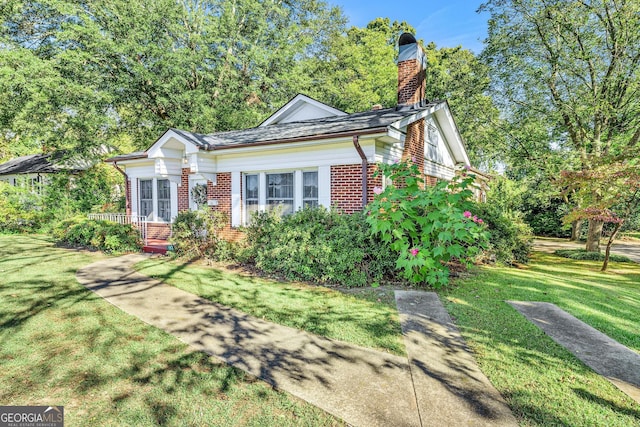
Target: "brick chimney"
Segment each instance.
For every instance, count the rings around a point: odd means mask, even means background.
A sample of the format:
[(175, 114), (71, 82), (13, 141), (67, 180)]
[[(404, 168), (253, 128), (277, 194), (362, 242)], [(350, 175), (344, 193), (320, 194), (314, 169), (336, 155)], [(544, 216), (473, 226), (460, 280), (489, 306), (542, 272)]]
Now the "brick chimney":
[(417, 42), (414, 36), (408, 33), (404, 33), (400, 36), (398, 44), (399, 48), (398, 61), (398, 110), (405, 110), (419, 107), (424, 104), (425, 90), (425, 62), (426, 60), (424, 52)]
[[(424, 52), (417, 42), (414, 36), (408, 33), (403, 33), (400, 37), (398, 43), (399, 48), (398, 65), (398, 101), (397, 110), (403, 111), (417, 109), (426, 105), (425, 94), (425, 79), (426, 75), (425, 64), (426, 59)], [(420, 119), (407, 126), (402, 157), (404, 161), (410, 160), (415, 162), (424, 174), (424, 157), (425, 125), (424, 119)]]

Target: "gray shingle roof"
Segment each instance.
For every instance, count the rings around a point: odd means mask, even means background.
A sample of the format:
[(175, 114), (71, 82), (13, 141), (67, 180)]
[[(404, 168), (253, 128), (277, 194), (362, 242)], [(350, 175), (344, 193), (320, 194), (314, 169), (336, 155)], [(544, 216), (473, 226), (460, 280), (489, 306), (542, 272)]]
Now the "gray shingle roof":
[[(323, 137), (330, 137), (335, 134), (351, 133), (376, 130), (384, 131), (388, 126), (404, 118), (433, 107), (445, 101), (432, 101), (419, 108), (400, 110), (393, 108), (374, 110), (332, 117), (271, 125), (246, 129), (221, 132), (209, 134), (200, 134), (173, 128), (169, 130), (174, 132), (193, 144), (206, 150), (213, 150), (258, 144), (288, 142)], [(146, 152), (135, 152), (110, 158), (106, 161), (132, 160), (147, 157)]]
[(383, 129), (403, 118), (432, 107), (440, 103), (441, 101), (430, 102), (424, 107), (404, 111), (400, 111), (395, 108), (390, 108), (363, 112), (340, 116), (271, 125), (240, 130), (221, 132), (210, 134), (198, 134), (176, 129), (171, 130), (198, 146), (211, 150), (241, 145), (300, 139), (344, 133), (379, 129)]
[(50, 173), (58, 171), (62, 168), (53, 164), (50, 160), (51, 154), (35, 154), (33, 155), (23, 156), (12, 159), (0, 165), (0, 175), (18, 174), (37, 173)]

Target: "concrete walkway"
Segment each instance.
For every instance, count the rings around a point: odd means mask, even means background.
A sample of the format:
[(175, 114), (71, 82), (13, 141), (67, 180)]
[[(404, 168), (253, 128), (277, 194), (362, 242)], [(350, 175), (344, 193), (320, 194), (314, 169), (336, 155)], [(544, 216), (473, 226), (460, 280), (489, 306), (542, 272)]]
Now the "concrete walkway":
[(640, 355), (583, 322), (551, 303), (506, 301), (529, 320), (541, 329), (556, 342), (566, 348), (585, 364), (607, 379), (640, 404)]
[[(314, 404), (351, 425), (360, 426), (403, 426), (454, 425), (516, 425), (515, 420), (498, 394), (481, 375), (456, 330), (434, 324), (417, 322), (420, 328), (411, 326), (414, 318), (427, 313), (403, 313), (403, 328), (411, 362), (404, 358), (321, 337), (301, 331), (261, 320), (201, 298), (135, 272), (130, 266), (143, 259), (144, 255), (129, 255), (96, 262), (77, 271), (78, 281), (124, 311), (172, 334), (184, 342), (264, 380), (276, 387)], [(419, 311), (431, 307), (420, 306)], [(429, 329), (419, 329), (425, 324)], [(444, 321), (450, 326), (450, 318)]]
[(408, 356), (419, 409), (423, 425), (444, 426), (506, 426), (517, 425), (516, 421), (503, 398), (480, 370), (456, 327), (436, 294), (432, 292), (408, 291), (395, 291), (396, 303), (400, 315), (405, 346)]

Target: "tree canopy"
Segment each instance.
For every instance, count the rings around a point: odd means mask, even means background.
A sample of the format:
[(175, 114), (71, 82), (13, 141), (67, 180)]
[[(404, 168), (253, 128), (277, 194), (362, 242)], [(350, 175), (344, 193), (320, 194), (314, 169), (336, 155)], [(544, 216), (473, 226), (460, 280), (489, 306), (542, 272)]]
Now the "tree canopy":
[(345, 20), (340, 11), (318, 0), (299, 0), (283, 2), (244, 0), (227, 1), (173, 0), (103, 0), (89, 1), (56, 0), (30, 1), (9, 0), (0, 7), (0, 85), (11, 102), (0, 105), (0, 126), (4, 148), (16, 146), (81, 149), (105, 143), (117, 143), (126, 134), (136, 148), (141, 148), (169, 126), (197, 132), (208, 132), (251, 126), (302, 88), (309, 87), (309, 77), (301, 68), (301, 59), (322, 55), (332, 37), (343, 31)]
[[(636, 157), (639, 153), (640, 127), (640, 5), (637, 1), (571, 0), (490, 0), (480, 8), (491, 13), (487, 43), (483, 58), (491, 68), (493, 97), (501, 109), (509, 130), (506, 134), (510, 142), (506, 147), (511, 153), (512, 165), (523, 170), (547, 169), (550, 164), (564, 169), (588, 172)], [(590, 221), (587, 245), (588, 250), (596, 250), (602, 223), (594, 217)], [(601, 204), (598, 200), (575, 196), (573, 200), (574, 208), (584, 209)], [(573, 189), (575, 194), (583, 194), (595, 188)], [(591, 185), (594, 181), (582, 180), (582, 185)]]

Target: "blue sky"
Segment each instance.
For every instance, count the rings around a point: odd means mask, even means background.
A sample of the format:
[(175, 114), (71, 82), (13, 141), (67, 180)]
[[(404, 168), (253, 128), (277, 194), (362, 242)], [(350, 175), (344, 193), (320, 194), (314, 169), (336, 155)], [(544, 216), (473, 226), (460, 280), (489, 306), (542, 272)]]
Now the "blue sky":
[(408, 1), (394, 0), (327, 0), (328, 3), (341, 6), (351, 25), (362, 27), (372, 20), (378, 17), (388, 17), (392, 21), (405, 21), (414, 27), (417, 32), (416, 36), (427, 42), (434, 41), (438, 47), (452, 47), (461, 45), (477, 54), (483, 49), (482, 41), (486, 36), (488, 13), (479, 14), (475, 12), (483, 1), (467, 0), (412, 0)]

